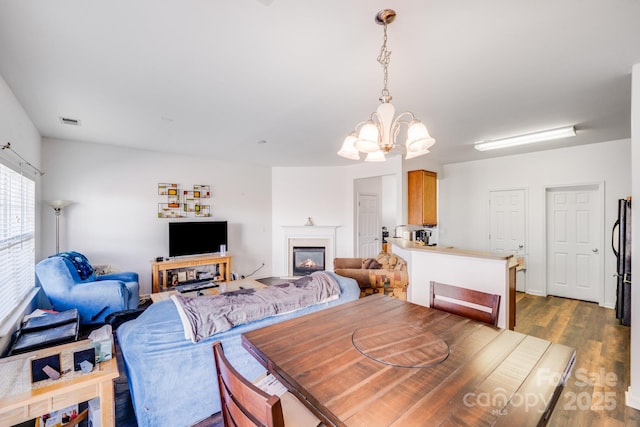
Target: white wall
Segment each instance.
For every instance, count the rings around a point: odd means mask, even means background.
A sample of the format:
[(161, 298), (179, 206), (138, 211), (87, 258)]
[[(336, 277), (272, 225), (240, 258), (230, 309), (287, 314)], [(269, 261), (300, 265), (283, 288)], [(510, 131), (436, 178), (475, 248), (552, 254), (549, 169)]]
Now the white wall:
[[(312, 217), (315, 224), (322, 226), (338, 226), (336, 240), (336, 257), (354, 257), (355, 250), (354, 246), (355, 238), (354, 232), (355, 216), (354, 202), (356, 189), (355, 180), (385, 175), (385, 180), (395, 182), (396, 192), (387, 189), (395, 199), (392, 203), (400, 207), (402, 194), (401, 187), (401, 157), (393, 157), (383, 163), (354, 163), (353, 165), (337, 167), (275, 167), (272, 172), (272, 196), (273, 240), (272, 244), (273, 264), (276, 269), (286, 255), (282, 253), (284, 234), (281, 226), (304, 225), (308, 217)], [(282, 269), (273, 271), (278, 275), (287, 275)], [(402, 213), (398, 211), (397, 218), (401, 217)]]
[(351, 237), (351, 223), (350, 212), (346, 207), (352, 203), (350, 198), (352, 191), (348, 182), (347, 170), (343, 167), (277, 167), (272, 169), (272, 199), (271, 203), (272, 215), (272, 252), (273, 256), (272, 263), (275, 275), (282, 276), (288, 275), (282, 260), (287, 259), (283, 244), (285, 237), (283, 226), (304, 226), (308, 217), (312, 218), (314, 224), (318, 226), (337, 226), (335, 253), (338, 258), (348, 251)]
[(479, 161), (445, 165), (439, 177), (439, 216), (440, 244), (446, 244), (466, 249), (489, 250), (488, 192), (492, 190), (522, 188), (527, 190), (528, 243), (527, 292), (545, 296), (545, 248), (544, 244), (545, 202), (545, 188), (549, 186), (605, 183), (605, 208), (603, 245), (605, 249), (604, 272), (605, 290), (604, 305), (612, 308), (615, 304), (615, 258), (610, 246), (610, 232), (617, 215), (617, 199), (627, 197), (631, 192), (630, 179), (631, 173), (630, 150), (630, 140), (621, 140), (575, 147), (544, 151), (522, 155), (502, 157)]
[[(36, 258), (40, 251), (40, 218), (38, 204), (40, 199), (41, 175), (25, 164), (25, 160), (42, 171), (41, 162), (41, 137), (31, 120), (7, 84), (2, 76), (0, 76), (0, 145), (4, 146), (8, 141), (15, 153), (8, 149), (0, 151), (0, 162), (18, 171), (22, 170), (26, 176), (35, 180), (36, 202)], [(20, 159), (19, 154), (24, 160)]]
[[(1, 75), (0, 77), (0, 146), (10, 141), (12, 149), (34, 166), (40, 169), (41, 141), (40, 135), (29, 117)], [(8, 150), (1, 150), (0, 156), (7, 164), (16, 166), (18, 163), (23, 161), (13, 153)], [(33, 170), (25, 165), (24, 170), (31, 174)]]
[[(640, 199), (640, 64), (636, 64), (633, 68), (632, 79), (632, 147), (631, 151), (632, 173), (632, 200), (636, 202), (632, 204), (632, 265), (640, 266), (640, 211), (637, 203)], [(636, 273), (632, 278), (632, 290), (631, 340), (630, 359), (631, 363), (630, 376), (630, 386), (626, 397), (627, 405), (640, 409), (640, 292), (638, 292), (640, 280), (640, 275)]]
[[(168, 219), (157, 217), (158, 203), (166, 199), (158, 195), (157, 184), (163, 182), (179, 183), (183, 190), (194, 184), (211, 185), (211, 220), (226, 220), (229, 224), (229, 253), (233, 256), (231, 269), (241, 275), (247, 275), (264, 262), (265, 266), (256, 273), (254, 277), (262, 277), (271, 275), (271, 168), (217, 161), (213, 159), (121, 148), (108, 145), (45, 139), (43, 143), (43, 167), (46, 172), (42, 194), (43, 200), (66, 199), (75, 202), (64, 209), (60, 224), (60, 250), (75, 250), (85, 254), (92, 264), (110, 264), (122, 271), (136, 271), (140, 274), (141, 294), (148, 294), (151, 290), (151, 273), (150, 260), (158, 256), (168, 256)], [(52, 209), (45, 204), (42, 208), (43, 218), (43, 258), (55, 252), (55, 218)]]

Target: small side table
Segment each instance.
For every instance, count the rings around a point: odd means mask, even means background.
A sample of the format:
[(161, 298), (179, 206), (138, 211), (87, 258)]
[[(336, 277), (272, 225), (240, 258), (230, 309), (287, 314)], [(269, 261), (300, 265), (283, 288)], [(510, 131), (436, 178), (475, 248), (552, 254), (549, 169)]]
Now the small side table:
[[(92, 347), (89, 340), (75, 342), (0, 359), (0, 425), (14, 425), (69, 406), (73, 404), (90, 400), (96, 397), (100, 398), (100, 418), (102, 427), (111, 427), (115, 425), (113, 380), (119, 376), (116, 357), (114, 348), (112, 359), (95, 365), (93, 372), (85, 374), (73, 370), (73, 352)], [(60, 353), (62, 376), (57, 380), (47, 380), (31, 383), (31, 360)]]

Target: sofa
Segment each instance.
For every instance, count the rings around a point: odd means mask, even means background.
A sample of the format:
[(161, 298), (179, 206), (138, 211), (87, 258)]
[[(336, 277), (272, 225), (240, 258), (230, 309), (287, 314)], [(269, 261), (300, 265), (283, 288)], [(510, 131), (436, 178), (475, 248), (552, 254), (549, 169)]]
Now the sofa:
[(123, 272), (96, 276), (93, 268), (85, 256), (77, 252), (70, 251), (56, 254), (39, 262), (35, 267), (37, 280), (54, 310), (63, 311), (76, 308), (80, 316), (81, 325), (101, 324), (105, 322), (106, 317), (113, 313), (136, 309), (139, 303), (139, 287), (138, 274), (134, 272)]
[(409, 283), (409, 279), (406, 261), (396, 255), (382, 251), (374, 258), (334, 258), (334, 272), (341, 276), (353, 278), (357, 281), (360, 288), (360, 297), (364, 297), (376, 293), (380, 293), (406, 301), (407, 299), (407, 288)]
[(185, 338), (185, 333), (176, 305), (171, 299), (154, 303), (135, 319), (123, 324), (115, 331), (123, 359), (137, 421), (139, 427), (164, 426), (176, 427), (192, 425), (221, 410), (212, 345), (216, 341), (220, 341), (231, 364), (247, 379), (253, 380), (265, 372), (265, 368), (241, 346), (242, 333), (317, 311), (332, 306), (356, 300), (359, 296), (359, 288), (355, 280), (327, 272), (338, 282), (340, 293), (338, 299), (309, 306), (298, 310), (264, 318), (236, 326), (195, 343)]

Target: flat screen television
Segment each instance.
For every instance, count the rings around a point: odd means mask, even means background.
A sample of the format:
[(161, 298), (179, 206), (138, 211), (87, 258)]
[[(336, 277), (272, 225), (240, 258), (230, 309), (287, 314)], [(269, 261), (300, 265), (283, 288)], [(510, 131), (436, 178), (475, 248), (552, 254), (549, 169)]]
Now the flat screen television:
[(226, 245), (226, 250), (228, 250), (227, 232), (227, 221), (201, 221), (197, 222), (169, 222), (169, 257), (217, 253), (221, 251), (221, 245)]

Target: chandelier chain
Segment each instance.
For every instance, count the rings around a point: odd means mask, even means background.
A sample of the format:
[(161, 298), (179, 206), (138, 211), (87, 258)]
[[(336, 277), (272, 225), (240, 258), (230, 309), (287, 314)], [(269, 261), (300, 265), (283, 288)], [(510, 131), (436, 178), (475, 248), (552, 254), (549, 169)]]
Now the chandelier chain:
[(392, 52), (387, 49), (387, 25), (385, 22), (384, 26), (383, 39), (383, 43), (379, 54), (377, 60), (383, 67), (383, 85), (382, 94), (379, 100), (387, 104), (392, 99), (389, 92), (388, 87), (388, 68), (390, 61), (390, 57)]

